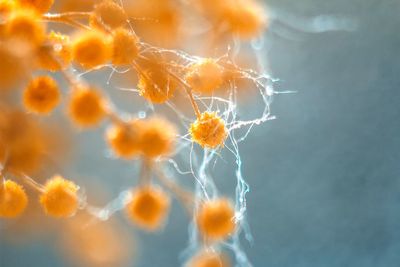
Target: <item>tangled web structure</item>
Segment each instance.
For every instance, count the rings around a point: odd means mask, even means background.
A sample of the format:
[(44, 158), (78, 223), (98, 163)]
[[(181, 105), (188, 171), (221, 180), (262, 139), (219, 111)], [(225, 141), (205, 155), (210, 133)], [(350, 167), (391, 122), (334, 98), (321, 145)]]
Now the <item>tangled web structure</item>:
[[(108, 222), (121, 211), (139, 228), (148, 232), (160, 230), (166, 222), (171, 203), (171, 197), (175, 197), (192, 220), (189, 226), (189, 246), (183, 253), (184, 265), (189, 267), (234, 266), (252, 266), (240, 244), (243, 236), (251, 243), (251, 235), (246, 223), (246, 195), (250, 189), (242, 174), (239, 146), (254, 126), (271, 119), (269, 105), (274, 94), (273, 81), (266, 73), (263, 64), (263, 33), (268, 26), (264, 8), (254, 0), (84, 0), (0, 0), (0, 158), (1, 162), (0, 215), (3, 222), (14, 221), (20, 216), (42, 216), (55, 217), (68, 236), (76, 236), (81, 244), (78, 252), (69, 246), (69, 252), (82, 266), (123, 266), (124, 253), (114, 228)], [(61, 156), (69, 150), (69, 135), (84, 135), (83, 130), (101, 131), (107, 123), (104, 138), (114, 158), (127, 162), (137, 162), (137, 184), (119, 194), (104, 207), (90, 203), (90, 188), (82, 189), (76, 179), (64, 177), (62, 165), (64, 160)], [(219, 192), (213, 176), (214, 166), (225, 160), (224, 155), (234, 160), (228, 163), (235, 169), (235, 177), (225, 177), (236, 183), (236, 190), (230, 194)], [(142, 107), (127, 115), (110, 97), (115, 92), (138, 95), (142, 100)], [(239, 113), (240, 106), (257, 100), (262, 108), (255, 117), (247, 118)], [(89, 74), (108, 76), (107, 83), (102, 86), (87, 78)], [(65, 116), (76, 131), (63, 131), (62, 120)], [(180, 180), (193, 177), (193, 187), (183, 185)], [(42, 211), (35, 213), (34, 202)], [(43, 176), (52, 177), (46, 181), (41, 181)], [(103, 248), (108, 245), (116, 249)]]

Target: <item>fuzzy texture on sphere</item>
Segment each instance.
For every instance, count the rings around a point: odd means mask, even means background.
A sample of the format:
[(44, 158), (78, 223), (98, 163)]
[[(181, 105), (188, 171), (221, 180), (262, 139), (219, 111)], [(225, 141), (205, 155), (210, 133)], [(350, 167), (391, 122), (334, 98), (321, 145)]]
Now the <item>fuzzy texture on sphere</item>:
[(54, 0), (17, 0), (17, 1), (21, 6), (29, 8), (33, 8), (35, 10), (40, 13), (46, 13), (50, 9), (54, 2)]
[(235, 224), (234, 219), (235, 211), (231, 202), (227, 199), (216, 199), (204, 202), (200, 207), (198, 211), (197, 218), (197, 223), (200, 231), (204, 237), (209, 238), (213, 240), (224, 240), (231, 234), (235, 231)]
[(141, 151), (143, 155), (148, 158), (154, 158), (167, 155), (172, 153), (174, 148), (174, 143), (177, 131), (173, 124), (166, 120), (158, 117), (154, 117), (144, 121), (141, 135), (140, 137)]
[(58, 71), (62, 69), (66, 69), (70, 64), (72, 60), (71, 44), (70, 43), (69, 36), (58, 33), (52, 31), (47, 37), (47, 42), (38, 49), (37, 54), (37, 61), (39, 68), (53, 72)]
[(72, 119), (78, 126), (83, 127), (91, 127), (95, 126), (100, 123), (106, 114), (104, 100), (99, 92), (95, 89), (84, 87), (79, 87), (72, 90), (69, 105), (69, 114)]
[(4, 34), (7, 38), (11, 38), (20, 41), (24, 43), (24, 45), (31, 46), (35, 48), (42, 44), (44, 41), (46, 36), (45, 33), (45, 25), (42, 23), (41, 18), (38, 14), (31, 10), (27, 9), (21, 9), (11, 13), (5, 25)]
[(113, 34), (113, 52), (112, 61), (113, 65), (117, 66), (131, 64), (135, 60), (139, 53), (139, 40), (137, 36), (129, 31), (120, 27), (119, 29), (115, 30)]
[(204, 59), (197, 63), (190, 66), (187, 74), (185, 78), (188, 83), (195, 92), (202, 94), (211, 94), (222, 85), (223, 81), (223, 70), (214, 59)]
[(66, 180), (60, 176), (55, 176), (47, 181), (45, 185), (44, 190), (40, 197), (40, 202), (46, 214), (50, 216), (64, 218), (69, 217), (75, 214), (78, 208), (79, 200), (77, 194), (79, 187), (71, 181)]
[(154, 231), (161, 227), (166, 217), (169, 210), (170, 202), (168, 195), (163, 191), (156, 187), (152, 187), (148, 186), (135, 189), (132, 193), (132, 197), (131, 201), (127, 204), (126, 210), (127, 214), (132, 221), (139, 226), (144, 229), (150, 231)]
[(193, 141), (204, 147), (213, 149), (222, 146), (227, 136), (227, 130), (224, 121), (214, 113), (204, 112), (195, 122), (191, 124), (189, 131), (191, 135)]
[(0, 217), (9, 218), (14, 218), (20, 215), (25, 209), (28, 203), (28, 199), (26, 194), (22, 186), (10, 180), (6, 180), (5, 182), (0, 185)]
[(106, 139), (108, 142), (114, 153), (118, 156), (126, 159), (130, 159), (136, 156), (140, 153), (140, 140), (143, 124), (140, 120), (135, 120), (125, 123), (116, 124), (112, 126), (107, 130)]
[(230, 267), (231, 265), (228, 259), (225, 255), (220, 255), (222, 254), (212, 251), (202, 251), (193, 257), (185, 266), (186, 267)]
[(93, 15), (90, 20), (91, 26), (96, 27), (102, 28), (101, 25), (97, 25), (100, 23), (107, 27), (112, 29), (124, 26), (128, 18), (123, 8), (112, 0), (105, 0), (95, 6)]
[(23, 102), (25, 107), (29, 110), (36, 113), (43, 114), (48, 114), (56, 107), (60, 100), (60, 91), (58, 86), (55, 80), (49, 76), (40, 76), (31, 80), (27, 86), (23, 93)]
[(91, 69), (97, 67), (106, 63), (111, 59), (112, 52), (112, 48), (108, 36), (107, 36), (99, 31), (87, 31), (79, 33), (79, 35), (74, 41), (72, 45), (72, 54), (73, 60), (80, 64), (83, 68), (87, 69)]

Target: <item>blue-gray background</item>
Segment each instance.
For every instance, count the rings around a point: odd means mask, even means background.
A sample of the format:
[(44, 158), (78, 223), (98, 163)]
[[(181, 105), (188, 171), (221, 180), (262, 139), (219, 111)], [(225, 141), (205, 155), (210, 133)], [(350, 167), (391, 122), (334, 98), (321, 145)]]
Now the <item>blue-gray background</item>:
[[(356, 21), (358, 26), (354, 31), (333, 31), (322, 33), (303, 33), (272, 24), (272, 30), (268, 35), (268, 61), (274, 76), (282, 79), (278, 90), (297, 90), (296, 94), (280, 95), (275, 98), (272, 108), (278, 119), (255, 128), (249, 138), (240, 148), (244, 161), (244, 171), (252, 190), (248, 196), (249, 220), (255, 238), (253, 246), (245, 246), (249, 256), (256, 267), (312, 267), (316, 266), (339, 267), (400, 267), (400, 92), (400, 0), (335, 0), (331, 1), (311, 0), (271, 0), (267, 2), (272, 9), (284, 11), (300, 18), (309, 18), (323, 14), (339, 14)], [(164, 233), (153, 236), (139, 234), (142, 248), (137, 266), (144, 267), (177, 267), (179, 260), (177, 256), (186, 245), (187, 233), (183, 225), (180, 207), (174, 204), (173, 214)], [(64, 266), (56, 252), (48, 246), (28, 245), (16, 248), (2, 242), (0, 246), (0, 267), (31, 266)], [(282, 30), (289, 31), (290, 38), (283, 37)], [(110, 174), (119, 175), (115, 170), (109, 170)]]

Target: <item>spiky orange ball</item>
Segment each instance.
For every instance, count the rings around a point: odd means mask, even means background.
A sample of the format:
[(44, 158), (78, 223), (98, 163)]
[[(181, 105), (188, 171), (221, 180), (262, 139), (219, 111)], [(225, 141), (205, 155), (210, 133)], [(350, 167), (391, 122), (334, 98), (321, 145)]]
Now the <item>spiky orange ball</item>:
[(139, 226), (144, 229), (150, 231), (154, 231), (158, 229), (162, 224), (166, 217), (169, 209), (170, 201), (168, 195), (160, 189), (156, 187), (147, 186), (135, 189), (132, 193), (132, 198), (126, 208), (127, 214), (132, 221)]
[(189, 131), (191, 135), (193, 141), (197, 143), (203, 147), (213, 149), (219, 147), (217, 146), (222, 146), (227, 136), (227, 130), (224, 121), (214, 113), (204, 112), (195, 122), (191, 124)]
[(28, 203), (28, 198), (22, 186), (10, 180), (6, 180), (6, 181), (0, 184), (0, 217), (9, 218), (13, 218), (19, 216), (25, 209)]
[(71, 181), (69, 181), (58, 175), (56, 175), (46, 182), (43, 192), (40, 197), (40, 202), (46, 214), (50, 216), (63, 218), (72, 216), (76, 213), (79, 204), (79, 200), (77, 194), (79, 187)]
[(144, 121), (143, 126), (141, 131), (140, 142), (141, 153), (148, 158), (154, 158), (162, 156), (165, 156), (173, 152), (174, 147), (174, 143), (176, 135), (176, 130), (173, 124), (166, 120), (158, 117), (154, 117)]
[(105, 107), (105, 102), (99, 91), (93, 88), (81, 86), (80, 87), (73, 89), (68, 106), (69, 110), (69, 114), (72, 119), (78, 126), (83, 127), (91, 127), (95, 126), (100, 123), (106, 114)]
[(93, 15), (90, 20), (91, 26), (102, 28), (100, 24), (102, 24), (107, 27), (113, 29), (124, 26), (128, 18), (123, 8), (115, 2), (111, 0), (104, 0), (96, 5), (94, 9)]
[(223, 81), (223, 70), (214, 59), (204, 59), (199, 62), (190, 66), (187, 74), (185, 78), (188, 83), (195, 92), (202, 94), (211, 94), (222, 85)]
[(139, 40), (137, 36), (129, 31), (120, 27), (119, 29), (115, 30), (113, 34), (113, 52), (112, 61), (113, 65), (117, 66), (131, 64), (135, 60), (139, 53)]
[(215, 240), (222, 240), (226, 238), (235, 231), (235, 224), (234, 219), (235, 211), (231, 203), (228, 199), (223, 198), (221, 199), (210, 200), (203, 203), (200, 207), (197, 216), (197, 222), (200, 232), (207, 238)]
[(85, 31), (80, 33), (74, 41), (72, 45), (72, 54), (73, 60), (80, 64), (83, 68), (87, 69), (91, 69), (97, 67), (106, 63), (111, 59), (112, 51), (112, 47), (108, 36), (103, 33), (99, 31)]
[(141, 142), (140, 142), (143, 124), (140, 120), (134, 120), (129, 122), (116, 124), (109, 128), (106, 135), (106, 138), (114, 153), (118, 156), (127, 159), (129, 159), (139, 154), (141, 149)]
[(60, 98), (60, 91), (58, 86), (55, 80), (49, 76), (40, 76), (31, 80), (27, 86), (23, 93), (23, 102), (25, 107), (29, 110), (36, 113), (43, 114), (47, 114), (51, 112), (55, 108), (59, 102)]

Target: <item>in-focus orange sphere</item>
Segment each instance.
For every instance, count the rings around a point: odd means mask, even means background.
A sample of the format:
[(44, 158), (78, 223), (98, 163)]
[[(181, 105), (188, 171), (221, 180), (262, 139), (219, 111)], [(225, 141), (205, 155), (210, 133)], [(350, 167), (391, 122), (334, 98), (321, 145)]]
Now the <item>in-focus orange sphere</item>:
[(155, 231), (161, 226), (165, 219), (169, 210), (170, 202), (168, 195), (159, 188), (155, 187), (145, 186), (147, 187), (136, 188), (132, 193), (132, 197), (131, 201), (127, 204), (126, 210), (127, 214), (132, 221), (139, 226), (144, 229), (150, 231)]
[(22, 186), (10, 180), (6, 180), (0, 184), (0, 217), (9, 218), (13, 218), (19, 216), (25, 209), (28, 203), (28, 198)]
[(60, 176), (56, 175), (45, 183), (44, 191), (40, 197), (40, 202), (46, 214), (50, 216), (63, 218), (71, 216), (75, 214), (78, 208), (79, 202), (77, 194), (79, 187), (71, 181), (66, 180)]
[(27, 86), (23, 93), (23, 102), (25, 107), (29, 110), (36, 113), (43, 114), (48, 114), (56, 107), (60, 100), (60, 91), (57, 84), (55, 80), (49, 76), (40, 76), (31, 80)]
[(235, 231), (235, 225), (234, 218), (235, 212), (234, 208), (229, 200), (223, 198), (221, 199), (210, 200), (203, 203), (200, 207), (198, 211), (197, 218), (197, 223), (200, 231), (204, 237), (209, 238), (215, 240), (222, 240), (226, 238)]
[(222, 146), (227, 136), (227, 130), (224, 121), (214, 113), (204, 112), (195, 122), (191, 124), (189, 131), (191, 135), (193, 141), (197, 143), (203, 147), (213, 149)]

